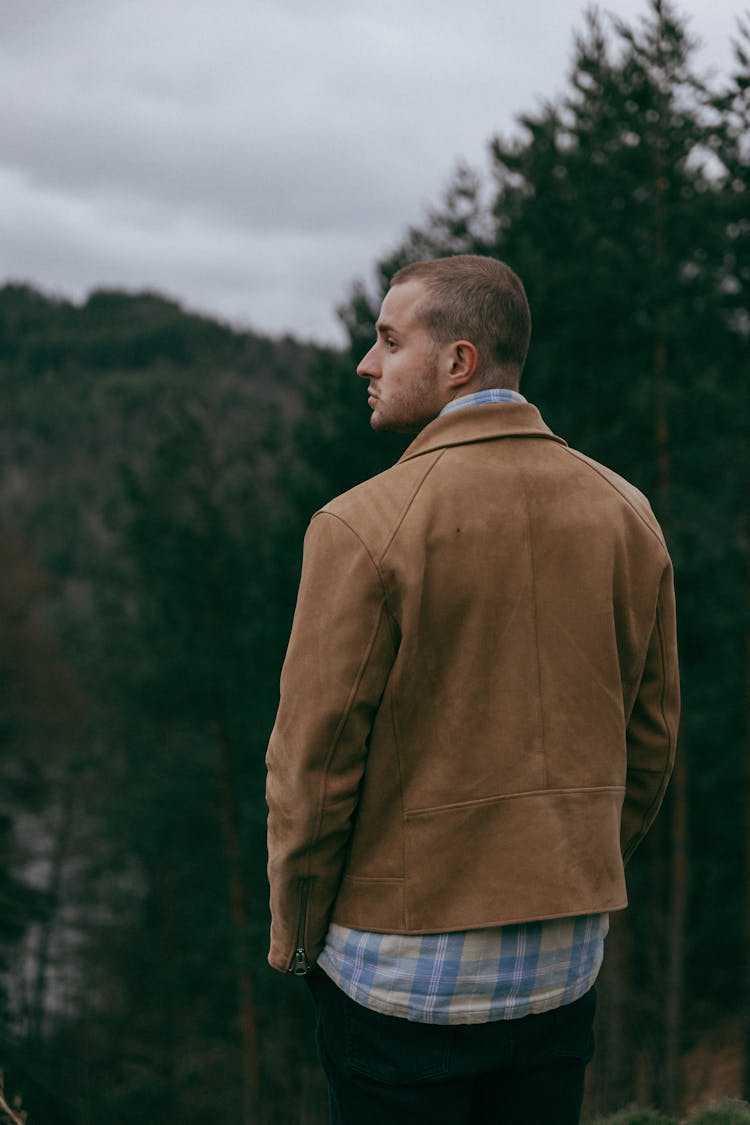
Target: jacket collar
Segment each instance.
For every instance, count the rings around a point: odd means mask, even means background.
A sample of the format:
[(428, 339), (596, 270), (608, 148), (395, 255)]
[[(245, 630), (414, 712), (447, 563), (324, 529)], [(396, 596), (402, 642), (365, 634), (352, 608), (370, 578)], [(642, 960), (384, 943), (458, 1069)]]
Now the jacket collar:
[(524, 437), (549, 439), (565, 446), (567, 442), (554, 434), (544, 422), (537, 408), (529, 403), (486, 404), (466, 407), (436, 418), (425, 427), (408, 447), (399, 460), (403, 461), (445, 447), (510, 437)]

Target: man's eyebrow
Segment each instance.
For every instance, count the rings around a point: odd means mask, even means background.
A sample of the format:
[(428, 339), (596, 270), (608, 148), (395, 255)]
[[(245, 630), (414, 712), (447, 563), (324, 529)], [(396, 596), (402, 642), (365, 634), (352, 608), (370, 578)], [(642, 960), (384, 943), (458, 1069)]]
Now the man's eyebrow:
[(396, 329), (384, 322), (378, 321), (375, 325), (376, 334), (382, 336), (388, 334), (396, 334)]

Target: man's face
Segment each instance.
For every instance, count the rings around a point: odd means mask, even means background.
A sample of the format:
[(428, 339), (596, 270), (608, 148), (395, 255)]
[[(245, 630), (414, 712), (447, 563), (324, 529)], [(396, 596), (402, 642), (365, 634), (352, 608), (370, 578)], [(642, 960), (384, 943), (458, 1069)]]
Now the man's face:
[(445, 402), (441, 399), (440, 376), (441, 349), (436, 345), (416, 314), (427, 292), (421, 281), (411, 280), (394, 286), (386, 294), (376, 326), (377, 340), (357, 368), (357, 375), (369, 380), (368, 403), (372, 410), (371, 425), (374, 430), (408, 433), (417, 432), (437, 415)]

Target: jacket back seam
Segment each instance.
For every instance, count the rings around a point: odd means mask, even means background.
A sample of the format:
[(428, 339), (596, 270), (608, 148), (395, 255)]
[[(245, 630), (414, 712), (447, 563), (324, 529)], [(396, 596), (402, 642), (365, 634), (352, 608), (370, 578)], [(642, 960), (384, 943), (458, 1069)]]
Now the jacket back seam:
[(547, 756), (540, 646), (539, 641), (538, 606), (537, 602), (536, 577), (530, 513), (525, 476), (522, 468), (518, 467), (517, 472), (523, 496), (527, 548), (531, 589), (531, 600), (533, 619), (534, 647), (536, 666), (536, 680), (543, 774), (545, 788), (549, 783), (549, 774)]

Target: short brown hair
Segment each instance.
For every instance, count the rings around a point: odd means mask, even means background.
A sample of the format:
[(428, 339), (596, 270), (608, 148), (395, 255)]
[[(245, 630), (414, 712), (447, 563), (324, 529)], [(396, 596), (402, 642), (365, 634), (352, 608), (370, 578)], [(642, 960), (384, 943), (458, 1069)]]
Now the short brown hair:
[(479, 354), (478, 376), (483, 385), (517, 388), (528, 350), (531, 328), (530, 311), (522, 281), (507, 265), (497, 259), (476, 255), (459, 255), (408, 264), (392, 277), (391, 286), (414, 280), (423, 282), (429, 294), (418, 311), (419, 317), (438, 345), (465, 338), (475, 345)]

